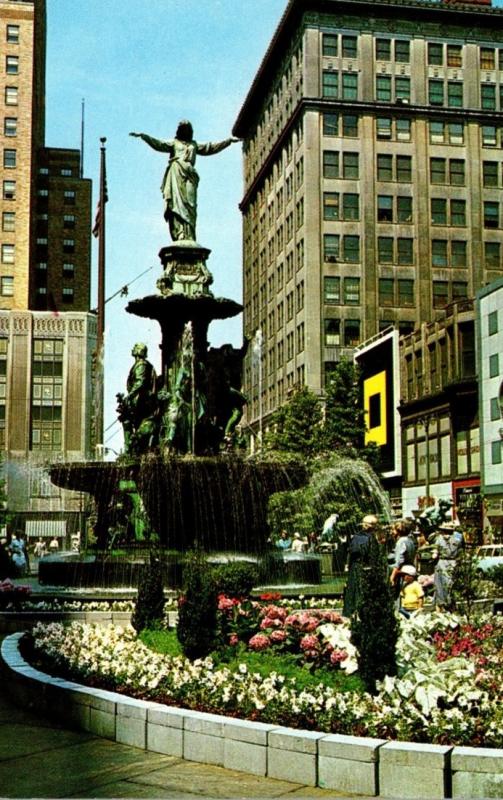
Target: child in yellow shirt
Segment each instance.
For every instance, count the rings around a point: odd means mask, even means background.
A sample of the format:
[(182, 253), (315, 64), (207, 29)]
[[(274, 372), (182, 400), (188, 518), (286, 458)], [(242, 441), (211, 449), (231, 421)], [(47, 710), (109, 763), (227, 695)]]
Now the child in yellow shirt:
[(411, 565), (405, 565), (401, 567), (400, 573), (402, 577), (402, 586), (400, 594), (400, 613), (407, 618), (410, 617), (411, 613), (423, 607), (424, 599), (424, 592), (421, 586), (417, 580), (417, 570)]

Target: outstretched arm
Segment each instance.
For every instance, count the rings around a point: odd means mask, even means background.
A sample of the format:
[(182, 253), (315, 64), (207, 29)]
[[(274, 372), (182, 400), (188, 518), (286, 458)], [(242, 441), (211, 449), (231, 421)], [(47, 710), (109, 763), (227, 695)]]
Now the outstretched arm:
[(231, 137), (222, 141), (214, 143), (210, 142), (197, 145), (197, 151), (198, 155), (210, 155), (218, 153), (230, 146), (233, 143), (240, 141), (240, 140), (234, 137)]
[(171, 140), (163, 141), (150, 136), (148, 134), (135, 132), (130, 132), (129, 135), (137, 138), (140, 138), (148, 144), (152, 149), (163, 152), (167, 152), (171, 153), (173, 144)]

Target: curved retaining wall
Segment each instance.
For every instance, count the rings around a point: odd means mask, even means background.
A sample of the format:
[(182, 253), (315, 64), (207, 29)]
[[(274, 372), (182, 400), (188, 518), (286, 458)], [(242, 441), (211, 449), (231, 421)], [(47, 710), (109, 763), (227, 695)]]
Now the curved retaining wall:
[(407, 798), (503, 798), (503, 750), (395, 742), (299, 730), (165, 706), (157, 703), (128, 698), (113, 692), (87, 687), (42, 673), (29, 665), (20, 654), (19, 641), (24, 633), (18, 632), (3, 639), (1, 650), (1, 668), (12, 696), (19, 703), (96, 735), (139, 748), (258, 775), (352, 793)]

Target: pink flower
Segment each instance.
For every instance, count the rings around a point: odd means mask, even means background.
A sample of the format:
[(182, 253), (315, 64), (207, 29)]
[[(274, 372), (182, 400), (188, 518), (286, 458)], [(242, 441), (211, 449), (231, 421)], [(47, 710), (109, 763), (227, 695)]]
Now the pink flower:
[(339, 650), (335, 650), (330, 654), (330, 659), (331, 663), (335, 666), (347, 659), (348, 655), (345, 651)]
[(261, 610), (261, 615), (270, 619), (275, 619), (284, 620), (287, 616), (287, 610), (283, 608), (274, 605), (270, 605), (265, 607)]
[(327, 610), (322, 612), (322, 620), (336, 624), (343, 622), (342, 621), (342, 616), (338, 612), (332, 611)]
[(228, 610), (234, 607), (239, 604), (239, 600), (235, 598), (230, 598), (222, 594), (218, 596), (218, 610), (223, 611)]
[(317, 650), (319, 646), (318, 638), (310, 634), (303, 636), (299, 643), (300, 647), (303, 651), (313, 650)]
[(232, 646), (236, 646), (239, 642), (239, 638), (237, 634), (235, 633), (231, 633), (229, 639), (229, 645)]
[(253, 650), (259, 651), (265, 649), (270, 646), (270, 641), (269, 637), (264, 634), (258, 634), (254, 635), (249, 641), (248, 646)]
[(280, 643), (286, 640), (287, 636), (286, 632), (283, 630), (273, 630), (270, 635), (270, 640), (275, 643)]
[(280, 619), (276, 619), (268, 617), (265, 617), (260, 624), (260, 629), (263, 630), (269, 628), (277, 628), (282, 627), (282, 622)]

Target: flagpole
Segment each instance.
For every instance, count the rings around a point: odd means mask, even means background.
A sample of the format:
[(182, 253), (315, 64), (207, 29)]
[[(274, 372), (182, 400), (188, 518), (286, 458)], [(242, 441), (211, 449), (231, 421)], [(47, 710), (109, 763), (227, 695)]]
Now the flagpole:
[(102, 350), (104, 334), (105, 320), (105, 237), (106, 191), (106, 148), (105, 150), (106, 137), (101, 137), (100, 182), (99, 213), (98, 246), (98, 303), (97, 336), (97, 349), (99, 354)]

